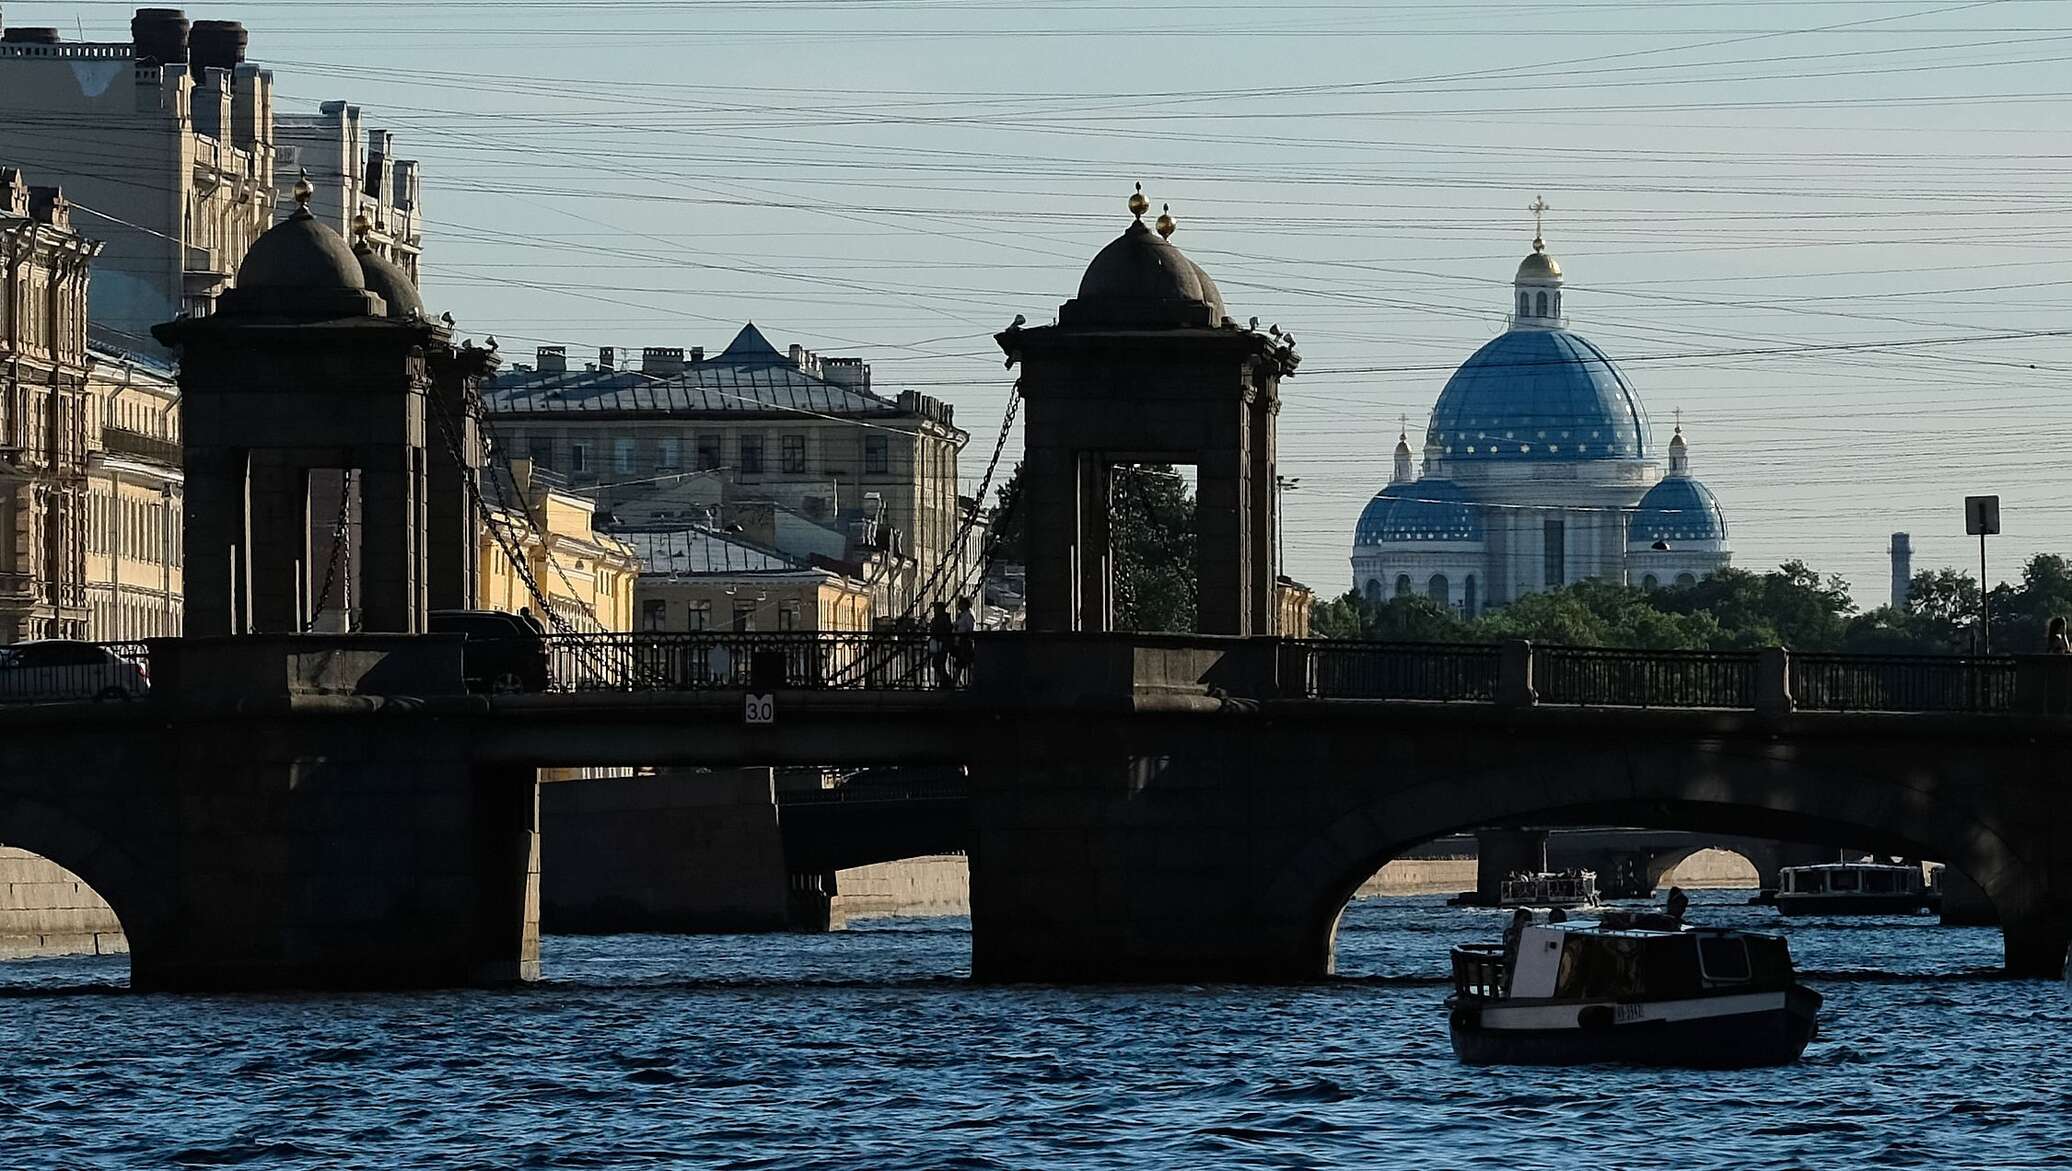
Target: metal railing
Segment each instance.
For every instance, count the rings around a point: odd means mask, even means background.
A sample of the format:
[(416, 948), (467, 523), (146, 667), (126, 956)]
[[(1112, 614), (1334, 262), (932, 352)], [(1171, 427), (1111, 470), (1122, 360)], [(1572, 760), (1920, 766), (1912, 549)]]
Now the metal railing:
[(143, 642), (94, 643), (69, 641), (36, 641), (0, 646), (0, 704), (6, 705), (138, 700), (150, 693), (150, 652)]
[(1619, 650), (1557, 646), (1535, 647), (1533, 651), (1533, 684), (1541, 703), (1570, 705), (1748, 709), (1756, 706), (1756, 654), (1752, 652), (1706, 652)]
[(914, 691), (955, 689), (968, 684), (969, 670), (945, 647), (937, 648), (924, 633), (896, 632), (868, 633), (780, 632), (773, 633), (651, 632), (546, 635), (548, 689), (556, 691), (676, 691), (805, 689), (812, 690)]
[(1999, 713), (2017, 711), (2017, 659), (1958, 656), (1852, 655), (1806, 652), (1789, 656), (1789, 684), (1794, 706), (1800, 710)]
[(1493, 701), (1496, 695), (1501, 650), (1494, 645), (1333, 641), (1300, 643), (1306, 652), (1306, 678), (1296, 680), (1303, 694), (1317, 698), (1357, 698), (1441, 701)]

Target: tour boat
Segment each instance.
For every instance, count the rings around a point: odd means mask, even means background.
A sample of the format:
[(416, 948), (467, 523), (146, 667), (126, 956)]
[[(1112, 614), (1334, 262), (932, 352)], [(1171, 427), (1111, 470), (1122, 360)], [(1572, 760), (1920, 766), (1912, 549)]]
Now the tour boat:
[(1599, 905), (1595, 871), (1576, 870), (1564, 872), (1517, 873), (1501, 882), (1498, 903), (1502, 907), (1569, 908), (1593, 908)]
[(1938, 909), (1938, 897), (1925, 882), (1920, 866), (1859, 862), (1783, 867), (1773, 904), (1784, 915), (1869, 914), (1905, 914)]
[(1796, 1060), (1814, 1035), (1821, 995), (1797, 982), (1786, 942), (1778, 937), (1727, 929), (1683, 927), (1664, 915), (1644, 915), (1629, 927), (1622, 916), (1606, 916), (1610, 923), (1533, 924), (1522, 927), (1516, 945), (1461, 945), (1452, 950), (1454, 993), (1448, 1000), (1451, 1040), (1457, 1056), (1466, 1064), (1558, 1065), (1600, 1063), (1729, 1068), (1784, 1064)]

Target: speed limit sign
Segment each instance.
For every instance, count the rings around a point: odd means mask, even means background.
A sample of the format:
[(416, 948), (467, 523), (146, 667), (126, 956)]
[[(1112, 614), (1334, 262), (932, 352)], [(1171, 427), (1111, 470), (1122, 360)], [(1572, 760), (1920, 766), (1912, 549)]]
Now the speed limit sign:
[(757, 695), (749, 694), (745, 696), (744, 718), (747, 725), (769, 725), (775, 723), (774, 695), (770, 694)]

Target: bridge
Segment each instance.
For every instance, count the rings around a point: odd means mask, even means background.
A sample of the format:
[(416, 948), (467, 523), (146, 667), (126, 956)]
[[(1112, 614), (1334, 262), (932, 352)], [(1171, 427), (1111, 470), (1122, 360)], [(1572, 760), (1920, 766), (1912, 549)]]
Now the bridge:
[[(149, 699), (0, 709), (0, 839), (66, 865), (110, 901), (129, 935), (137, 986), (194, 989), (428, 985), (523, 979), (537, 972), (538, 769), (589, 766), (962, 765), (972, 778), (968, 802), (909, 818), (835, 801), (815, 815), (818, 864), (838, 867), (936, 849), (961, 832), (972, 860), (974, 975), (996, 980), (1305, 980), (1330, 972), (1337, 915), (1354, 890), (1390, 858), (1437, 836), (1486, 826), (1633, 825), (1835, 843), (1943, 861), (1981, 887), (2000, 914), (2010, 972), (2051, 976), (2061, 969), (2072, 919), (2072, 790), (2066, 783), (2068, 663), (2041, 659), (1907, 659), (1619, 652), (1529, 646), (1390, 646), (1253, 638), (1027, 634), (983, 637), (970, 678), (940, 679), (916, 636), (611, 636), (557, 640), (556, 658), (650, 665), (623, 673), (571, 671), (549, 694), (467, 694), (460, 640), (441, 636), (299, 636), (174, 640), (149, 644)], [(745, 723), (741, 679), (654, 665), (713, 660), (722, 650), (775, 695), (775, 724)]]

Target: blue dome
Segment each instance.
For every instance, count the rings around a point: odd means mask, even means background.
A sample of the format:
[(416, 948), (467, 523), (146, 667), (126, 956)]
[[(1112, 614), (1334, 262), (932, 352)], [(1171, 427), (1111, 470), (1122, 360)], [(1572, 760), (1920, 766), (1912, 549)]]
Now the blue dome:
[(1646, 414), (1636, 394), (1604, 353), (1580, 336), (1564, 330), (1515, 329), (1482, 346), (1451, 378), (1434, 407), (1426, 450), (1447, 460), (1566, 461), (1644, 458), (1650, 454), (1651, 440)]
[(1485, 535), (1478, 512), (1458, 485), (1449, 480), (1425, 479), (1421, 481), (1392, 483), (1376, 495), (1364, 509), (1356, 529), (1356, 546), (1405, 541), (1481, 541)]
[(1680, 475), (1666, 478), (1650, 489), (1638, 504), (1629, 524), (1629, 544), (1686, 541), (1721, 541), (1727, 538), (1727, 522), (1714, 494), (1699, 480)]

